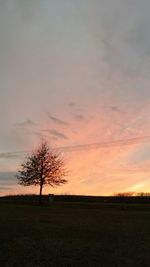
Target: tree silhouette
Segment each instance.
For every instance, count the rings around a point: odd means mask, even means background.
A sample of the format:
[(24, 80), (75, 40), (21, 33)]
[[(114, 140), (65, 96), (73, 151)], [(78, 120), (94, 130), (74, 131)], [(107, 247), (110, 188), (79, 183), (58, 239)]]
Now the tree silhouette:
[(19, 179), (19, 184), (25, 186), (30, 186), (34, 185), (36, 186), (40, 185), (39, 200), (39, 204), (43, 203), (42, 202), (42, 190), (45, 185), (49, 185), (53, 187), (58, 186), (62, 184), (64, 184), (68, 181), (64, 178), (66, 176), (67, 172), (65, 168), (64, 160), (63, 159), (59, 153), (57, 153), (49, 147), (46, 141), (42, 141), (38, 148), (29, 155), (28, 155), (18, 171), (17, 176), (18, 181)]

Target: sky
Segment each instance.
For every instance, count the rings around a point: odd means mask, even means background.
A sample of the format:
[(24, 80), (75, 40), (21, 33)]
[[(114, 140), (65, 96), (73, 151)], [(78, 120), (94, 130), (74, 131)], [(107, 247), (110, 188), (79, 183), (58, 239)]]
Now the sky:
[(37, 193), (40, 188), (32, 187), (22, 187), (18, 185), (15, 175), (26, 154), (37, 146), (43, 136), (52, 147), (57, 147), (63, 154), (69, 173), (67, 184), (57, 188), (45, 188), (43, 193), (98, 195), (109, 195), (119, 192), (150, 192), (150, 31), (149, 0), (55, 0), (0, 0), (0, 136), (0, 195), (10, 194)]

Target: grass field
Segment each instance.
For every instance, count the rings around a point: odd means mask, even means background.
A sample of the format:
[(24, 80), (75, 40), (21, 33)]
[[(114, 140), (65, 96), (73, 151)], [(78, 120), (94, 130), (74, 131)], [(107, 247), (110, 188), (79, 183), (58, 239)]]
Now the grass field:
[(121, 267), (150, 267), (150, 205), (124, 204), (64, 203), (54, 203), (50, 206), (23, 205), (17, 204), (0, 203), (0, 267), (39, 267), (60, 266), (62, 267), (77, 266)]

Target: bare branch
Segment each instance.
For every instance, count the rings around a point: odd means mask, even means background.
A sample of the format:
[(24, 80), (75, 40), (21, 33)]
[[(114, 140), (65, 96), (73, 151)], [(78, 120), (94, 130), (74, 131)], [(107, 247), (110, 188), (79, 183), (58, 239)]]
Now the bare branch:
[(38, 148), (29, 155), (28, 155), (23, 163), (22, 163), (20, 168), (16, 176), (17, 176), (18, 182), (20, 185), (27, 186), (35, 185), (35, 186), (39, 185), (40, 187), (40, 197), (42, 194), (42, 190), (43, 186), (47, 185), (52, 186), (52, 187), (61, 185), (67, 183), (67, 181), (64, 177), (67, 175), (67, 171), (65, 167), (64, 161), (61, 155), (57, 153), (49, 147), (46, 141), (42, 141)]

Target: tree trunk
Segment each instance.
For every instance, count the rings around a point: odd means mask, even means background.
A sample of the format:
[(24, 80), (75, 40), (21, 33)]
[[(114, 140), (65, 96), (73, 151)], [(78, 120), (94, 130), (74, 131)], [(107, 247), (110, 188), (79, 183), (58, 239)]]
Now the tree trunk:
[(39, 205), (42, 205), (42, 189), (43, 185), (44, 184), (40, 183), (40, 188), (39, 201)]

